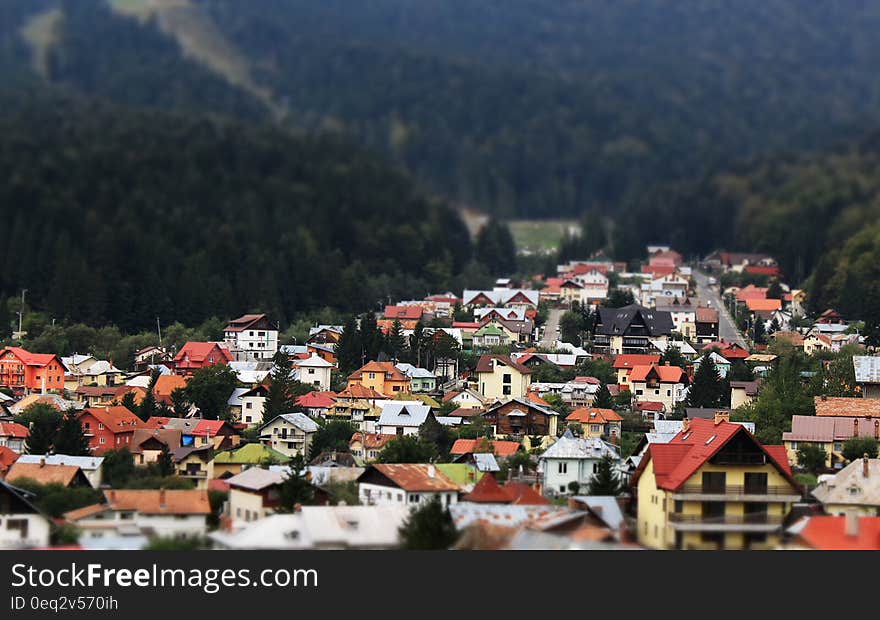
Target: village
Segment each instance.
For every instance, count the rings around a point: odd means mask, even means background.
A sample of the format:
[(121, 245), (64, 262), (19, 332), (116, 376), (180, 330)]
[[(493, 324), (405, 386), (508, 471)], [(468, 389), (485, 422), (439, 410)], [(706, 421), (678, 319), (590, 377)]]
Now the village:
[(880, 549), (880, 360), (856, 317), (843, 317), (833, 308), (808, 317), (805, 290), (791, 289), (772, 256), (719, 251), (689, 263), (670, 246), (649, 246), (638, 269), (600, 255), (559, 265), (556, 272), (519, 280), (499, 278), (493, 287), (401, 300), (342, 324), (315, 324), (304, 342), (284, 342), (279, 325), (265, 313), (246, 314), (228, 322), (221, 341), (188, 341), (176, 351), (160, 342), (136, 352), (131, 367), (118, 368), (113, 360), (8, 346), (0, 350), (0, 548), (31, 549), (585, 549)]

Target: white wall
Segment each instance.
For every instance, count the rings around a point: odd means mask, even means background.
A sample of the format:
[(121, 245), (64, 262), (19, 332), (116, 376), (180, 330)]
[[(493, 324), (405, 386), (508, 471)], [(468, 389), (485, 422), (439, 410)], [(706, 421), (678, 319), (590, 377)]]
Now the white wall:
[[(0, 549), (11, 549), (31, 547), (45, 547), (49, 545), (50, 529), (50, 522), (40, 514), (10, 514), (0, 514)], [(19, 529), (8, 529), (9, 520), (27, 520), (27, 531), (24, 537)]]
[(431, 492), (408, 493), (398, 488), (369, 483), (359, 483), (359, 498), (362, 505), (417, 505), (428, 502), (435, 496), (439, 495), (442, 503), (448, 505), (458, 503), (458, 493), (453, 491), (437, 493)]

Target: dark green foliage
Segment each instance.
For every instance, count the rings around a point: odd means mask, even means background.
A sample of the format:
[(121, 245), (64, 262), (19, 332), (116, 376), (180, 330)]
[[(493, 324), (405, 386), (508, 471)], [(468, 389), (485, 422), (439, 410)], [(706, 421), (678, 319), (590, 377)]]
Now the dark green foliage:
[(34, 404), (25, 409), (16, 419), (18, 423), (30, 429), (26, 444), (28, 453), (33, 454), (47, 454), (51, 452), (63, 417), (59, 411), (47, 404)]
[(567, 487), (569, 492), (573, 495), (577, 495), (579, 493), (581, 485), (578, 481), (574, 480), (569, 483)]
[(866, 454), (869, 458), (876, 459), (878, 456), (878, 441), (872, 437), (854, 437), (847, 440), (844, 444), (842, 454), (846, 460), (851, 462), (860, 459)]
[(727, 378), (731, 381), (752, 381), (755, 377), (750, 367), (746, 363), (741, 360), (733, 360)]
[(605, 307), (612, 308), (620, 308), (635, 303), (634, 297), (631, 291), (617, 288), (615, 288), (610, 290), (607, 298), (604, 304)]
[(128, 448), (124, 447), (119, 449), (113, 449), (109, 450), (104, 453), (103, 470), (103, 481), (113, 488), (124, 488), (126, 484), (135, 474), (135, 466), (133, 456)]
[(433, 413), (429, 413), (426, 419), (419, 428), (418, 435), (420, 441), (426, 444), (436, 446), (437, 453), (441, 458), (446, 459), (452, 446), (455, 441), (456, 437), (451, 429), (439, 423), (436, 419)]
[(68, 410), (63, 416), (61, 422), (54, 440), (54, 453), (75, 456), (87, 456), (91, 454), (88, 438), (84, 435), (81, 423), (76, 417), (77, 413), (75, 410)]
[(126, 392), (123, 396), (119, 403), (119, 405), (123, 406), (127, 409), (133, 414), (137, 415), (139, 411), (139, 407), (136, 402), (134, 392)]
[(175, 467), (172, 455), (167, 445), (163, 445), (162, 449), (158, 457), (156, 465), (160, 476), (164, 477), (168, 477), (175, 474)]
[(58, 483), (54, 483), (43, 485), (34, 480), (27, 478), (17, 478), (14, 482), (14, 486), (30, 492), (36, 496), (34, 500), (35, 505), (53, 518), (61, 517), (66, 512), (94, 504), (102, 502), (103, 496), (101, 492), (88, 486), (68, 488)]
[(407, 340), (403, 333), (403, 328), (399, 320), (395, 319), (392, 325), (387, 338), (387, 344), (388, 354), (395, 360), (399, 360), (403, 358), (407, 351)]
[(228, 400), (238, 383), (236, 372), (224, 364), (216, 364), (195, 371), (184, 389), (187, 400), (200, 410), (203, 419), (214, 420), (220, 419), (225, 420), (230, 420)]
[(798, 466), (802, 468), (808, 472), (813, 473), (825, 469), (827, 455), (824, 449), (814, 444), (802, 444), (797, 452), (797, 460)]
[(284, 352), (278, 351), (273, 358), (273, 365), (270, 375), (268, 391), (264, 405), (262, 422), (265, 424), (271, 421), (281, 414), (295, 412), (297, 397), (294, 393), (293, 364), (292, 359)]
[(688, 392), (687, 403), (688, 407), (722, 407), (727, 397), (727, 386), (720, 376), (717, 368), (708, 351), (701, 360), (698, 368), (694, 374), (694, 378)]
[(162, 375), (158, 369), (154, 369), (151, 373), (150, 381), (145, 395), (135, 413), (141, 420), (146, 421), (152, 417), (157, 415), (158, 411), (158, 407), (155, 396), (154, 389), (159, 377)]
[(597, 408), (614, 409), (615, 402), (605, 382), (602, 382), (597, 391), (592, 406)]
[(588, 495), (614, 496), (619, 494), (624, 490), (614, 470), (617, 461), (613, 457), (606, 455), (599, 461), (597, 470), (590, 479), (587, 492)]
[(402, 436), (388, 442), (378, 455), (377, 462), (382, 463), (423, 463), (431, 461), (436, 458), (438, 450), (437, 446), (424, 442), (417, 436)]
[(493, 273), (500, 275), (512, 275), (516, 269), (516, 250), (513, 238), (508, 227), (499, 221), (492, 219), (478, 233), (475, 245), (476, 259), (484, 265)]
[(663, 364), (667, 364), (671, 366), (677, 366), (685, 370), (688, 364), (686, 359), (682, 354), (680, 348), (671, 343), (661, 356), (660, 363)]
[(297, 455), (289, 462), (289, 470), (285, 479), (280, 488), (280, 504), (276, 511), (284, 513), (290, 513), (295, 511), (297, 505), (310, 505), (314, 503), (315, 495), (313, 486), (303, 473), (305, 465), (302, 455)]
[(335, 420), (331, 420), (322, 425), (314, 435), (312, 439), (309, 456), (309, 460), (313, 459), (322, 452), (328, 451), (349, 452), (349, 443), (352, 436), (356, 431), (349, 421)]
[(449, 549), (456, 541), (459, 536), (448, 507), (444, 507), (439, 498), (435, 496), (411, 513), (400, 528), (401, 548), (408, 550), (440, 550)]
[(220, 518), (224, 505), (228, 500), (230, 494), (226, 491), (214, 490), (208, 489), (208, 496), (209, 502), (211, 509), (211, 514), (208, 518), (208, 526), (212, 528), (218, 527), (220, 522)]
[(581, 335), (582, 331), (587, 327), (579, 310), (569, 310), (562, 315), (559, 322), (560, 330), (560, 339), (564, 342), (577, 346), (581, 346), (582, 342)]
[(344, 325), (344, 329), (339, 341), (336, 346), (336, 354), (340, 373), (347, 375), (353, 372), (363, 365), (363, 347), (358, 326), (357, 321), (355, 316), (349, 316)]

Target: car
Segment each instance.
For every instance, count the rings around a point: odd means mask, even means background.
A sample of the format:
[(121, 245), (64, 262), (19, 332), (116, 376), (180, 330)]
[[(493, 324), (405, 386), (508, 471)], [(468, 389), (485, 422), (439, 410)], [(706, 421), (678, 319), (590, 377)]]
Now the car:
[(713, 285), (717, 284), (717, 279), (714, 277), (709, 277), (708, 279), (708, 283), (709, 285)]

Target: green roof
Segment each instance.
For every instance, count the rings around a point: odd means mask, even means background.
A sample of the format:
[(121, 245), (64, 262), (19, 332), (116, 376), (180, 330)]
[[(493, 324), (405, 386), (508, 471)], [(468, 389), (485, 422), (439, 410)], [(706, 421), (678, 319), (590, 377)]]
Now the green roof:
[(214, 459), (214, 464), (260, 464), (267, 460), (271, 460), (283, 463), (290, 461), (289, 457), (280, 452), (262, 444), (254, 443), (249, 443), (232, 450), (227, 450), (217, 453)]
[(418, 400), (432, 408), (439, 408), (440, 406), (435, 399), (426, 394), (399, 393), (395, 398), (395, 400), (399, 400), (414, 401)]
[(479, 481), (483, 474), (473, 465), (466, 463), (444, 463), (435, 465), (438, 469), (455, 483), (462, 486), (470, 484), (474, 484)]
[(493, 324), (489, 323), (484, 326), (475, 332), (475, 335), (481, 336), (490, 335), (501, 335), (504, 333), (502, 329)]

